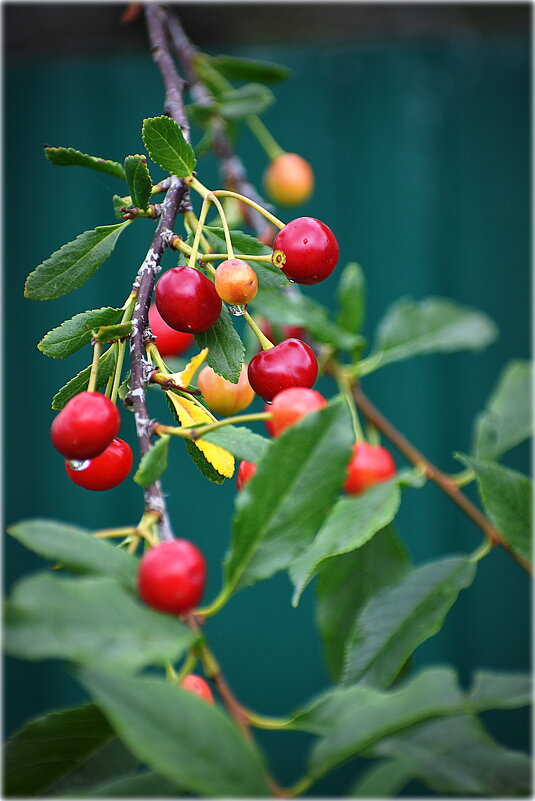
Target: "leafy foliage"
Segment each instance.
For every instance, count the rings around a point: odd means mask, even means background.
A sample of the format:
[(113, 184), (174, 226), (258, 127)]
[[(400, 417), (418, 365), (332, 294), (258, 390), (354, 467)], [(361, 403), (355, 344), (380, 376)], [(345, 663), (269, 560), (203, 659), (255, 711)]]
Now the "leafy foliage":
[(164, 435), (158, 439), (151, 449), (143, 456), (137, 471), (134, 475), (133, 480), (141, 486), (147, 486), (155, 482), (164, 473), (167, 468), (167, 462), (170, 436)]
[(157, 613), (139, 604), (113, 579), (107, 577), (61, 578), (45, 574), (38, 574), (20, 581), (6, 605), (5, 614), (4, 642), (7, 653), (20, 658), (35, 660), (51, 658), (60, 658), (87, 666), (118, 671), (122, 673), (134, 672), (147, 665), (160, 664), (176, 660), (192, 642), (193, 634), (186, 626), (170, 616)]
[(195, 166), (195, 155), (191, 146), (185, 139), (177, 123), (169, 117), (165, 116), (144, 119), (142, 135), (145, 146), (152, 160), (165, 170), (179, 177), (187, 177), (191, 174)]
[(268, 83), (281, 81), (287, 79), (291, 74), (291, 70), (285, 66), (255, 59), (224, 55), (208, 57), (210, 65), (227, 78), (232, 80), (259, 81)]
[(240, 375), (245, 349), (242, 341), (233, 325), (227, 308), (223, 305), (220, 316), (214, 325), (204, 332), (195, 335), (195, 341), (199, 348), (208, 348), (207, 364), (217, 373), (233, 383), (237, 383)]
[(75, 240), (64, 245), (43, 262), (28, 276), (25, 286), (25, 296), (35, 300), (50, 300), (66, 295), (86, 283), (111, 254), (119, 236), (130, 221), (114, 225), (97, 227), (93, 230), (82, 233)]
[(133, 205), (145, 211), (148, 209), (152, 192), (152, 183), (147, 165), (146, 160), (143, 156), (136, 155), (126, 157), (124, 164), (124, 169)]
[(40, 797), (49, 790), (61, 779), (73, 771), (114, 736), (113, 731), (104, 717), (93, 703), (78, 707), (49, 713), (29, 722), (10, 738), (5, 747), (4, 760), (4, 791), (8, 797)]
[(56, 147), (44, 146), (45, 157), (53, 164), (60, 166), (82, 166), (111, 175), (120, 179), (125, 179), (125, 173), (122, 165), (117, 162), (87, 155), (70, 147)]
[[(91, 369), (91, 364), (74, 377), (55, 394), (52, 400), (52, 409), (57, 410), (61, 410), (71, 398), (80, 392), (86, 390), (89, 384), (89, 380)], [(105, 385), (115, 369), (116, 361), (116, 350), (112, 347), (99, 357), (98, 368), (95, 389), (99, 389)]]
[(80, 313), (48, 332), (38, 344), (38, 348), (47, 356), (60, 359), (65, 358), (78, 350), (90, 342), (93, 329), (114, 323), (119, 319), (122, 309), (104, 307), (100, 309)]
[(255, 797), (267, 795), (267, 789), (259, 756), (224, 714), (197, 697), (160, 679), (122, 677), (87, 671), (80, 673), (81, 680), (103, 710), (117, 732), (138, 758), (182, 789), (207, 797)]

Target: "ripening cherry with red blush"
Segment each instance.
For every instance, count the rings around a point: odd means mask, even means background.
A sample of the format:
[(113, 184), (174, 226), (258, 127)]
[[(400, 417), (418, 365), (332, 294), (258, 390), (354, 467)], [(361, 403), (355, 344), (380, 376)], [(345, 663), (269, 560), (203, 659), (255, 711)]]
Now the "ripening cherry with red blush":
[(216, 290), (220, 298), (225, 302), (232, 305), (247, 305), (253, 300), (257, 293), (258, 289), (258, 279), (255, 271), (248, 263), (241, 259), (233, 258), (221, 262), (216, 269), (214, 282)]
[(307, 344), (298, 339), (290, 338), (271, 348), (260, 352), (253, 357), (249, 363), (248, 374), (249, 381), (255, 392), (267, 402), (271, 401), (278, 392), (291, 386), (312, 387), (316, 380), (318, 373), (318, 364), (313, 351)]
[(256, 472), (257, 468), (256, 464), (250, 462), (245, 460), (242, 460), (239, 465), (236, 477), (236, 486), (239, 492), (241, 491), (244, 485), (253, 477)]
[(120, 415), (117, 408), (108, 397), (97, 392), (83, 391), (71, 398), (55, 418), (52, 423), (50, 432), (52, 442), (55, 448), (67, 459), (82, 460), (93, 458), (101, 454), (118, 433), (120, 426)]
[(161, 316), (155, 304), (151, 304), (148, 315), (148, 322), (153, 334), (156, 338), (156, 343), (158, 350), (162, 357), (170, 357), (177, 356), (183, 353), (193, 344), (194, 340), (193, 334), (179, 331), (170, 327)]
[(273, 264), (281, 269), (288, 278), (297, 283), (308, 285), (315, 284), (327, 278), (335, 268), (338, 260), (339, 252), (338, 243), (331, 229), (322, 222), (314, 218), (308, 217), (301, 217), (293, 220), (277, 233), (273, 243)]
[(200, 550), (190, 541), (183, 539), (176, 539), (155, 545), (141, 557), (138, 574), (138, 592), (141, 599), (149, 606), (160, 611), (176, 615), (185, 614), (197, 606), (203, 595), (206, 579), (206, 563)]
[(184, 266), (179, 266), (166, 271), (160, 278), (156, 284), (155, 291), (155, 302), (159, 313), (166, 323), (173, 329), (192, 334), (204, 332), (218, 320), (222, 306), (222, 301), (217, 292), (213, 283), (206, 276), (196, 269)]
[(201, 677), (195, 674), (190, 673), (185, 676), (180, 683), (180, 687), (197, 696), (208, 703), (214, 705), (214, 700), (212, 692), (206, 681)]
[(241, 367), (238, 383), (232, 383), (218, 374), (208, 365), (201, 370), (198, 377), (198, 387), (210, 409), (216, 414), (227, 416), (235, 414), (247, 408), (254, 401), (255, 393), (249, 383), (246, 364)]
[(265, 421), (266, 428), (272, 437), (278, 437), (286, 430), (311, 412), (319, 410), (327, 405), (327, 401), (318, 391), (303, 387), (290, 387), (276, 394), (271, 405), (266, 407), (266, 411), (271, 412), (272, 418)]
[(265, 188), (267, 193), (274, 202), (281, 205), (290, 206), (299, 205), (309, 199), (314, 187), (314, 173), (309, 163), (299, 154), (286, 152), (280, 154), (273, 159), (265, 171), (263, 178)]
[(358, 442), (354, 444), (345, 482), (344, 487), (345, 492), (352, 495), (358, 495), (370, 487), (388, 480), (394, 477), (396, 473), (396, 467), (393, 457), (387, 449), (379, 445), (375, 445), (364, 442)]
[(116, 487), (126, 479), (131, 470), (133, 462), (133, 453), (127, 442), (115, 437), (103, 452), (91, 460), (79, 461), (76, 467), (74, 460), (65, 462), (65, 469), (68, 476), (75, 484), (85, 489), (95, 491), (105, 491)]

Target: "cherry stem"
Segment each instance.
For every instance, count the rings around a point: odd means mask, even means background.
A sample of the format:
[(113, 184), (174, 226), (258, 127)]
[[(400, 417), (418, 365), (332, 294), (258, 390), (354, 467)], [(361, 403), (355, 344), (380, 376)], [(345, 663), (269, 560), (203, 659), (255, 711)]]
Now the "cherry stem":
[(285, 152), (276, 141), (271, 133), (267, 128), (258, 115), (250, 115), (246, 116), (246, 123), (266, 153), (270, 161), (272, 161)]
[(93, 355), (91, 368), (87, 390), (88, 392), (92, 392), (96, 391), (98, 373), (99, 361), (102, 350), (102, 343), (94, 340), (93, 351)]
[(531, 575), (532, 567), (530, 563), (515, 552), (500, 532), (460, 490), (451, 477), (441, 471), (433, 464), (400, 432), (392, 425), (365, 395), (359, 385), (355, 385), (352, 390), (354, 398), (358, 406), (373, 425), (383, 433), (409, 461), (421, 469), (428, 478), (436, 483), (450, 498), (484, 533), (490, 548), (499, 545), (506, 549), (517, 562)]
[[(116, 403), (126, 349), (126, 341), (117, 343), (117, 357), (111, 390), (110, 399), (113, 403)], [(132, 292), (129, 297), (129, 304), (125, 310), (120, 323), (126, 323), (130, 321), (133, 314), (135, 302), (135, 296)]]
[(254, 319), (248, 312), (245, 312), (243, 317), (249, 326), (253, 331), (258, 339), (263, 350), (268, 350), (276, 346), (263, 334), (263, 333)]
[(195, 441), (202, 438), (205, 434), (218, 429), (227, 425), (265, 420), (271, 419), (273, 413), (269, 412), (260, 412), (243, 415), (238, 415), (204, 425), (188, 427), (177, 427), (155, 424), (153, 427), (154, 432), (159, 435), (167, 434)]
[(218, 198), (211, 192), (207, 197), (212, 201), (218, 210), (220, 215), (222, 226), (223, 227), (228, 254), (228, 258), (234, 259), (234, 252), (232, 243), (228, 224), (224, 210), (222, 205)]
[(238, 200), (253, 208), (280, 229), (285, 228), (285, 223), (276, 217), (264, 208), (258, 203), (243, 195), (233, 191), (224, 189), (220, 189), (211, 191), (206, 187), (196, 178), (193, 176), (187, 179), (190, 187), (199, 193), (203, 198), (210, 194), (219, 197), (230, 197)]
[(355, 436), (356, 442), (365, 442), (366, 440), (359, 417), (354, 397), (353, 397), (351, 381), (346, 370), (336, 362), (332, 361), (332, 368), (338, 388), (345, 398), (351, 415), (352, 423)]
[(204, 197), (199, 217), (196, 221), (195, 237), (189, 258), (188, 267), (192, 268), (195, 264), (204, 224), (212, 199), (208, 195)]

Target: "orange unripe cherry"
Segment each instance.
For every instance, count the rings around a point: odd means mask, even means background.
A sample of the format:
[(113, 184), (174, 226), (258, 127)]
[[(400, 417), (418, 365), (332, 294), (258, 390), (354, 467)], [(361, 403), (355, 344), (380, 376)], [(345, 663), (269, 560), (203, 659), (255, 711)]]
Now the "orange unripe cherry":
[(232, 383), (216, 373), (211, 367), (205, 366), (198, 375), (198, 387), (202, 393), (206, 402), (211, 410), (217, 415), (228, 416), (238, 413), (248, 407), (256, 396), (248, 380), (247, 365), (242, 365), (238, 383)]
[(215, 274), (215, 287), (219, 296), (224, 302), (234, 305), (246, 305), (256, 296), (258, 288), (258, 280), (254, 269), (246, 262), (240, 259), (226, 259), (218, 265)]
[(309, 163), (299, 155), (294, 153), (282, 153), (274, 159), (267, 168), (264, 174), (264, 186), (267, 193), (275, 203), (287, 206), (294, 206), (305, 202), (311, 196), (314, 186), (314, 173)]

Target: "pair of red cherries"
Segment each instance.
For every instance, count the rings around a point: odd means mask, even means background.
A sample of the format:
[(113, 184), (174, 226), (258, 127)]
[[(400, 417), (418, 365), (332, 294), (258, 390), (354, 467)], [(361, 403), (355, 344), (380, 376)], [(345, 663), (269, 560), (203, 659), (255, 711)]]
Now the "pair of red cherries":
[(129, 444), (117, 437), (121, 422), (118, 408), (106, 396), (96, 392), (84, 391), (71, 398), (53, 421), (51, 427), (51, 437), (53, 445), (65, 458), (65, 467), (67, 475), (75, 484), (89, 490), (102, 491), (110, 489), (118, 485), (128, 476), (133, 464), (133, 455)]

